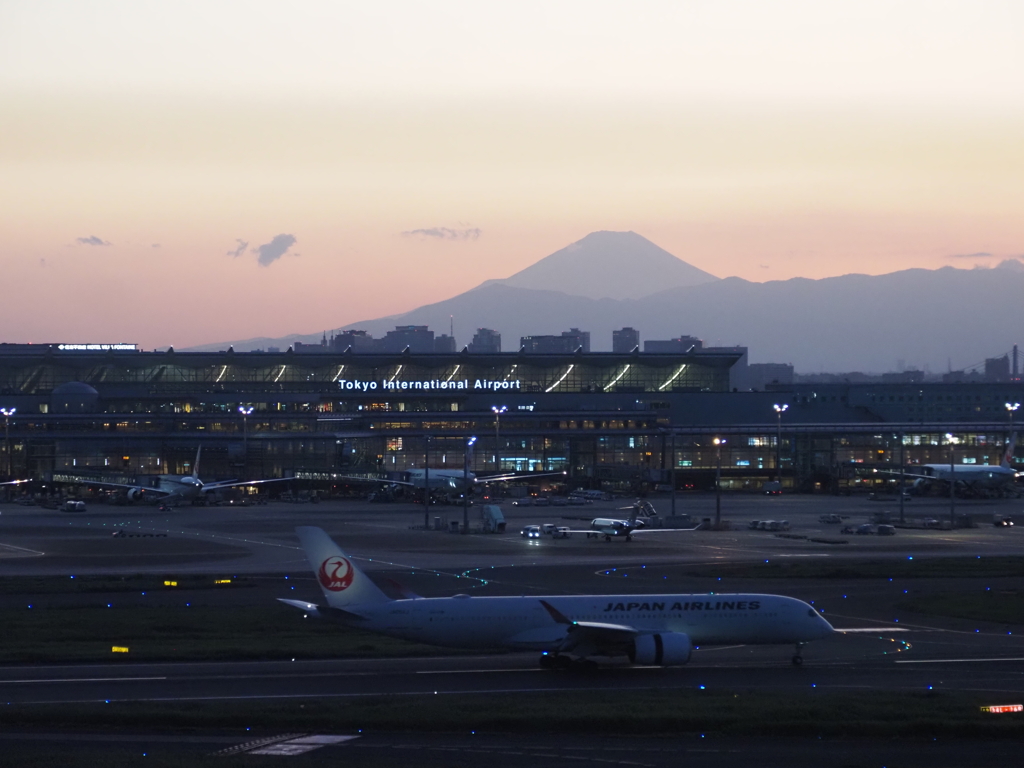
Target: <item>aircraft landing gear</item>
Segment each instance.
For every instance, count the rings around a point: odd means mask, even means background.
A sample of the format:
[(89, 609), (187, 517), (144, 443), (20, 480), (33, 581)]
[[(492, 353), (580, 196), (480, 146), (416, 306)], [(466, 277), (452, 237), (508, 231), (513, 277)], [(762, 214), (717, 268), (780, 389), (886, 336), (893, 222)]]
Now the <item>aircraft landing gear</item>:
[(539, 664), (542, 669), (577, 672), (590, 673), (596, 672), (599, 668), (598, 663), (590, 659), (582, 658), (573, 658), (569, 656), (555, 653), (542, 653), (539, 659)]
[(570, 657), (555, 653), (544, 653), (540, 655), (539, 663), (542, 669), (568, 670), (571, 669), (574, 663)]
[(626, 542), (632, 541), (632, 536), (628, 534), (625, 537), (625, 541), (628, 541)]
[(796, 643), (796, 649), (795, 654), (791, 659), (793, 666), (801, 666), (803, 662), (802, 651), (803, 643)]

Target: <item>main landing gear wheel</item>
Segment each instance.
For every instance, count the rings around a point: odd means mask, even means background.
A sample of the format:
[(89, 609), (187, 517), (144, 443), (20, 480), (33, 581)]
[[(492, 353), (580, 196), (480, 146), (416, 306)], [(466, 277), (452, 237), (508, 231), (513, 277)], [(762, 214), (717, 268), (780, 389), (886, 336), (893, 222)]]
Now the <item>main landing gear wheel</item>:
[(573, 668), (573, 659), (566, 655), (545, 653), (540, 656), (539, 661), (540, 668), (566, 671)]
[(802, 650), (803, 644), (799, 642), (796, 646), (795, 654), (791, 659), (793, 666), (801, 666), (803, 662), (802, 654)]

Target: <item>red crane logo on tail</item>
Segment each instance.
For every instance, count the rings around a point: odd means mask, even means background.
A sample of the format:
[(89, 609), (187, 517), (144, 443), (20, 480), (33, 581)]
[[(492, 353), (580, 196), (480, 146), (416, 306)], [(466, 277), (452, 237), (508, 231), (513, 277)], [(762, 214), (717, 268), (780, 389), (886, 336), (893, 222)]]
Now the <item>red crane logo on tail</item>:
[(333, 556), (324, 560), (318, 571), (318, 580), (324, 588), (331, 591), (340, 592), (351, 586), (354, 578), (355, 572), (351, 564), (346, 558), (339, 556)]

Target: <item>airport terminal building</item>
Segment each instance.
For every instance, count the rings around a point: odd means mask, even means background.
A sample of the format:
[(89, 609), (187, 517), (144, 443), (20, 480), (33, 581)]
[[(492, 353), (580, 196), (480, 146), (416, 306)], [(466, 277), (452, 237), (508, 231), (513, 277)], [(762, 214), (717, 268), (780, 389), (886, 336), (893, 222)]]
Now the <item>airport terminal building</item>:
[[(476, 473), (566, 471), (571, 485), (638, 490), (675, 481), (678, 487), (709, 488), (719, 467), (724, 487), (755, 489), (780, 471), (784, 486), (804, 490), (837, 491), (859, 483), (864, 469), (888, 464), (950, 461), (946, 432), (957, 435), (956, 462), (997, 464), (1011, 430), (1005, 404), (1024, 400), (1021, 383), (788, 385), (766, 392), (731, 392), (728, 374), (741, 355), (740, 351), (693, 349), (687, 352), (462, 353), (249, 352), (143, 352), (130, 345), (20, 345), (0, 344), (0, 413), (6, 412), (2, 475), (41, 478), (133, 478), (190, 472), (197, 448), (202, 445), (202, 479), (294, 476), (328, 484), (335, 474), (383, 475), (425, 465), (463, 468), (467, 438), (477, 437), (470, 468)], [(780, 417), (774, 405), (788, 405)]]

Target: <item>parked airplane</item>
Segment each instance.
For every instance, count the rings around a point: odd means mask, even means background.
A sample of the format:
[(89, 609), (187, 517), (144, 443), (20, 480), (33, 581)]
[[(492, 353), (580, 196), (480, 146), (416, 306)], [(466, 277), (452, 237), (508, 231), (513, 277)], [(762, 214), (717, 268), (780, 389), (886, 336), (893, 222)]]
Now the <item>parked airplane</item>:
[(144, 498), (150, 494), (155, 494), (161, 502), (192, 501), (203, 498), (205, 494), (232, 487), (246, 486), (290, 480), (292, 478), (278, 478), (249, 481), (239, 481), (233, 480), (204, 483), (198, 476), (201, 453), (201, 445), (197, 451), (192, 473), (184, 476), (172, 475), (161, 475), (157, 477), (154, 486), (148, 486), (87, 480), (85, 484), (126, 489), (128, 498), (132, 500)]
[(613, 537), (621, 537), (630, 542), (634, 534), (641, 533), (660, 533), (696, 530), (698, 526), (683, 529), (651, 528), (646, 527), (648, 521), (658, 516), (650, 502), (638, 500), (630, 507), (622, 509), (631, 509), (633, 514), (627, 519), (605, 518), (594, 518), (589, 529), (569, 531), (575, 533), (586, 533), (588, 538), (604, 536), (605, 540), (610, 542)]
[(914, 479), (913, 487), (922, 488), (934, 482), (948, 483), (952, 482), (971, 492), (979, 492), (1010, 489), (1019, 474), (1011, 465), (1016, 445), (1017, 435), (1015, 431), (1011, 436), (999, 465), (949, 464), (931, 464), (921, 465), (922, 472), (901, 472), (890, 470), (875, 470), (877, 473)]
[(694, 646), (725, 644), (792, 644), (797, 648), (792, 663), (801, 664), (803, 644), (832, 635), (836, 630), (809, 604), (791, 597), (763, 594), (690, 594), (521, 597), (472, 597), (463, 594), (445, 598), (389, 599), (350, 559), (321, 528), (298, 527), (297, 534), (326, 599), (326, 605), (279, 598), (283, 602), (306, 612), (378, 633), (440, 646), (481, 649), (539, 650), (542, 668), (567, 668), (575, 664), (591, 668), (597, 666), (592, 657), (626, 657), (634, 664), (669, 666), (686, 664)]

